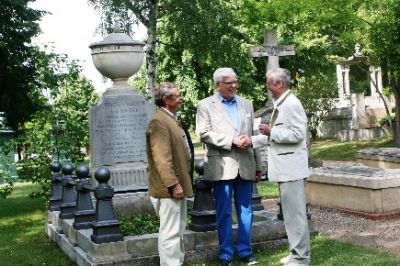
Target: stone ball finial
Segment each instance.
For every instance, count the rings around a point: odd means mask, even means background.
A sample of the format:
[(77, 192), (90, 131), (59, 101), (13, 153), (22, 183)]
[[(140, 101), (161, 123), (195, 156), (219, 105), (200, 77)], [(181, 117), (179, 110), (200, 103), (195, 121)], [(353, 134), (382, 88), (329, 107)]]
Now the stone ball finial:
[(62, 173), (65, 175), (72, 175), (74, 168), (72, 164), (70, 163), (66, 163), (62, 168)]
[(110, 178), (110, 173), (109, 169), (108, 169), (104, 167), (99, 167), (95, 172), (95, 179), (100, 183), (107, 183)]
[(204, 173), (204, 160), (202, 160), (198, 161), (195, 165), (195, 169), (196, 173), (198, 173), (199, 176), (202, 176)]
[(84, 165), (79, 165), (81, 166), (78, 166), (75, 172), (76, 172), (77, 177), (81, 179), (82, 178), (87, 178), (89, 175), (89, 169), (88, 167)]
[(62, 167), (61, 163), (57, 162), (52, 162), (50, 166), (52, 172), (57, 173), (59, 173)]

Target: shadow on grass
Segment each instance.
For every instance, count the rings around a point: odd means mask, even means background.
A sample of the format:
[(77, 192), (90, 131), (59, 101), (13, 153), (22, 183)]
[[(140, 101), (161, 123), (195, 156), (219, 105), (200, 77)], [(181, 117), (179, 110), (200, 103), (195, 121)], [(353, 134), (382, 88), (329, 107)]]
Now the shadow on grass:
[(32, 199), (26, 196), (27, 197), (8, 198), (0, 201), (0, 215), (1, 219), (8, 218), (18, 217), (22, 215), (29, 215), (39, 211), (43, 212), (45, 209), (45, 204), (43, 199), (37, 198)]

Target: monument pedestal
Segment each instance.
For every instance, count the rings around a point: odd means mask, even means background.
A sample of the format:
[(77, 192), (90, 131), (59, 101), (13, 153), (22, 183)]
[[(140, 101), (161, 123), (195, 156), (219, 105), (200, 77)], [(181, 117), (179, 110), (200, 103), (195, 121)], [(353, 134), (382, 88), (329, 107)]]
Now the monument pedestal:
[[(155, 106), (147, 102), (144, 97), (132, 88), (120, 87), (122, 88), (111, 88), (106, 91), (98, 105), (91, 109), (90, 114), (90, 137), (92, 150), (91, 163), (92, 171), (101, 166), (107, 167), (111, 173), (111, 177), (108, 184), (114, 188), (115, 194), (113, 201), (116, 212), (125, 216), (130, 216), (135, 213), (146, 212), (153, 212), (153, 208), (147, 193), (147, 171), (146, 138), (145, 134), (148, 121), (155, 110)], [(97, 181), (92, 177), (92, 186), (97, 186)]]

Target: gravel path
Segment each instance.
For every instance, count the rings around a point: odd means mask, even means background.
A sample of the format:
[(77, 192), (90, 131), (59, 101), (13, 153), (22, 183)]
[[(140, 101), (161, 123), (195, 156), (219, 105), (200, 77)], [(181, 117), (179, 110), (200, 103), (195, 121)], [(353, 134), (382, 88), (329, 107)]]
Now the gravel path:
[[(316, 207), (310, 207), (309, 210), (315, 230), (321, 234), (328, 236), (333, 239), (339, 240), (344, 242), (353, 243), (368, 247), (390, 252), (400, 257), (400, 217), (383, 220), (372, 220), (342, 212), (332, 209), (328, 209)], [(263, 201), (265, 208), (269, 211), (278, 213), (277, 199), (269, 199)]]
[[(372, 248), (384, 251), (387, 251), (399, 257), (400, 257), (400, 217), (382, 220), (371, 220), (358, 216), (330, 209), (315, 207), (310, 207), (309, 211), (311, 215), (315, 230), (331, 238), (345, 242), (353, 243)], [(266, 208), (270, 211), (278, 212), (277, 199), (272, 199), (264, 202)], [(354, 162), (324, 161), (324, 166), (335, 166), (356, 164)]]

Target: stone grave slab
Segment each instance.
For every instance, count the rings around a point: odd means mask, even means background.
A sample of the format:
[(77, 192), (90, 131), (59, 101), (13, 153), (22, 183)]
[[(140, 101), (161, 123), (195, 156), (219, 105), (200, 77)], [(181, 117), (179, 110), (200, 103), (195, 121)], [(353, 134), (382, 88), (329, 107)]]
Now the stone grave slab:
[(395, 215), (400, 214), (400, 169), (385, 169), (373, 168), (359, 164), (359, 165), (336, 167), (324, 167), (311, 169), (311, 175), (307, 181), (307, 194), (308, 202), (312, 205), (338, 209), (367, 217), (367, 218), (376, 219), (388, 217)]
[(400, 168), (400, 148), (390, 147), (386, 148), (373, 148), (360, 150), (356, 152), (355, 156), (357, 161), (371, 167), (374, 167), (386, 169), (396, 169)]

